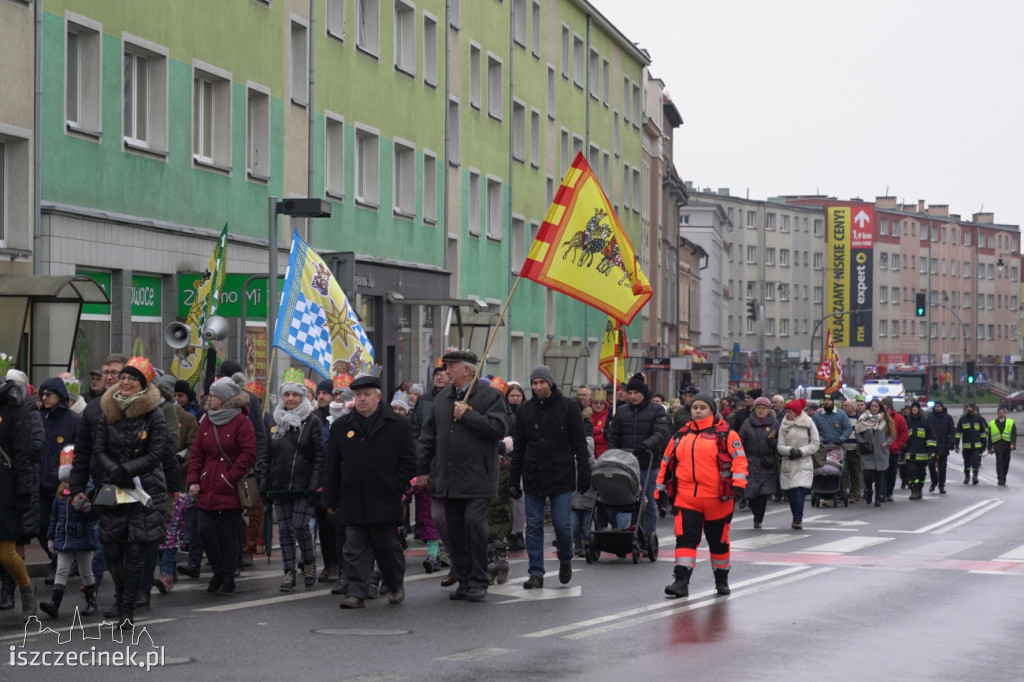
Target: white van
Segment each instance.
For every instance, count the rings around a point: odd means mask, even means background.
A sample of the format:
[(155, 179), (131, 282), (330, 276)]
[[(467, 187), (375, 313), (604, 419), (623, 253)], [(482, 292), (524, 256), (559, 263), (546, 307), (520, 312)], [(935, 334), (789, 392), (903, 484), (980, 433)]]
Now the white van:
[(891, 397), (893, 401), (893, 406), (894, 410), (899, 411), (905, 406), (905, 388), (902, 382), (897, 379), (868, 379), (865, 383), (863, 390), (864, 395), (873, 399), (880, 399), (886, 397)]

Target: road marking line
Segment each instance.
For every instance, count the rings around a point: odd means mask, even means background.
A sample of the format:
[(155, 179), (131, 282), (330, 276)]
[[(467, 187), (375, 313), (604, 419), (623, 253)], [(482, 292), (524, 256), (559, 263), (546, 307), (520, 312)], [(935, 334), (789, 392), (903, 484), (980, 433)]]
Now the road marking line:
[(996, 558), (996, 560), (1019, 562), (1024, 562), (1024, 544)]
[[(548, 629), (532, 633), (528, 633), (520, 636), (527, 638), (538, 638), (559, 635), (563, 633), (628, 617), (669, 608), (677, 604), (678, 602), (666, 599), (665, 601), (634, 609)], [(780, 571), (734, 584), (733, 590), (808, 570), (811, 567), (804, 565), (796, 565)], [(696, 599), (715, 594), (713, 589), (692, 597)]]
[(919, 534), (926, 533), (943, 526), (973, 511), (998, 500), (984, 500), (954, 514), (927, 526), (914, 530), (904, 530), (894, 529), (888, 530), (884, 529), (877, 531), (883, 533), (896, 533)]
[(797, 540), (810, 536), (806, 534), (782, 534), (771, 533), (767, 534), (735, 540), (730, 539), (730, 549), (739, 551), (757, 549), (786, 542), (792, 540)]
[[(683, 606), (655, 613), (651, 613), (638, 617), (567, 635), (562, 635), (562, 639), (581, 639), (628, 627), (645, 623), (715, 604), (720, 602), (716, 597), (695, 603), (691, 602)], [(728, 599), (731, 600), (740, 597), (749, 595), (832, 571), (831, 567), (824, 567), (806, 571), (770, 582), (738, 590), (734, 589)]]
[(901, 556), (908, 556), (917, 558), (936, 559), (942, 559), (982, 544), (981, 542), (971, 541), (948, 540), (946, 541), (937, 541), (918, 547), (904, 550), (897, 553)]
[(890, 541), (896, 538), (884, 537), (854, 536), (841, 540), (835, 541), (803, 550), (798, 550), (794, 553), (801, 554), (819, 554), (823, 553), (834, 554), (847, 554)]
[[(192, 582), (184, 583), (176, 581), (171, 591), (178, 592), (205, 591), (207, 588), (207, 583), (200, 579), (188, 579)], [(236, 583), (255, 580), (282, 575), (279, 571), (267, 570), (269, 571), (248, 572), (244, 573), (240, 576), (235, 578)]]
[(432, 660), (439, 661), (447, 661), (458, 662), (477, 661), (513, 652), (511, 649), (497, 648), (479, 648), (463, 652), (460, 652), (436, 658)]
[(282, 596), (268, 598), (250, 601), (193, 609), (193, 611), (200, 612), (226, 612), (255, 607), (288, 602), (330, 595), (330, 589), (320, 589), (308, 592), (294, 593)]
[(933, 531), (933, 534), (942, 534), (961, 526), (996, 508), (1005, 502), (1002, 500), (995, 500), (987, 507), (980, 509), (973, 513), (941, 529)]

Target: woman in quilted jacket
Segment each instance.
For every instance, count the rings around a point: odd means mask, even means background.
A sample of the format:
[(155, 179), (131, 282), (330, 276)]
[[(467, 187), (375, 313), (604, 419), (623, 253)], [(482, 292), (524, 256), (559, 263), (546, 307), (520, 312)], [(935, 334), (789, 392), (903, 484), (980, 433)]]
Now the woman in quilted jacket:
[(239, 480), (250, 471), (257, 457), (255, 432), (248, 416), (249, 394), (242, 391), (231, 378), (225, 377), (213, 383), (210, 389), (208, 408), (201, 421), (192, 449), (188, 476), (189, 494), (196, 499), (199, 533), (213, 572), (206, 592), (227, 595), (235, 595), (235, 575), (241, 555), (242, 510), (236, 486)]

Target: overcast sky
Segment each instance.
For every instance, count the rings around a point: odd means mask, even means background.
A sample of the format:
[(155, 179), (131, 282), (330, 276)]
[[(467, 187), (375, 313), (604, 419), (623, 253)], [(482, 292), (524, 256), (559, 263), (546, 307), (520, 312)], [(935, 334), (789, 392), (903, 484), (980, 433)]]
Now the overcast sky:
[(685, 123), (676, 135), (675, 164), (681, 176), (699, 187), (729, 187), (733, 194), (758, 199), (785, 194), (820, 194), (869, 200), (888, 193), (904, 203), (948, 204), (950, 212), (968, 219), (977, 211), (994, 212), (996, 223), (1024, 225), (1024, 38), (1024, 2), (1013, 0), (887, 0), (590, 0), (626, 37), (651, 53), (651, 75), (663, 80)]

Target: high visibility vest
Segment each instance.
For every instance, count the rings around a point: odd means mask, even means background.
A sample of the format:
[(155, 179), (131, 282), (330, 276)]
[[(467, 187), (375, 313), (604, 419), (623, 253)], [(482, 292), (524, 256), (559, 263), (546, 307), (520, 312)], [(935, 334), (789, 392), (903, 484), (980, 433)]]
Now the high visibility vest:
[(990, 438), (993, 443), (1000, 441), (1010, 442), (1012, 433), (1014, 426), (1014, 421), (1007, 417), (1005, 420), (1004, 430), (1000, 432), (997, 427), (997, 420), (993, 420), (989, 425), (990, 433)]

